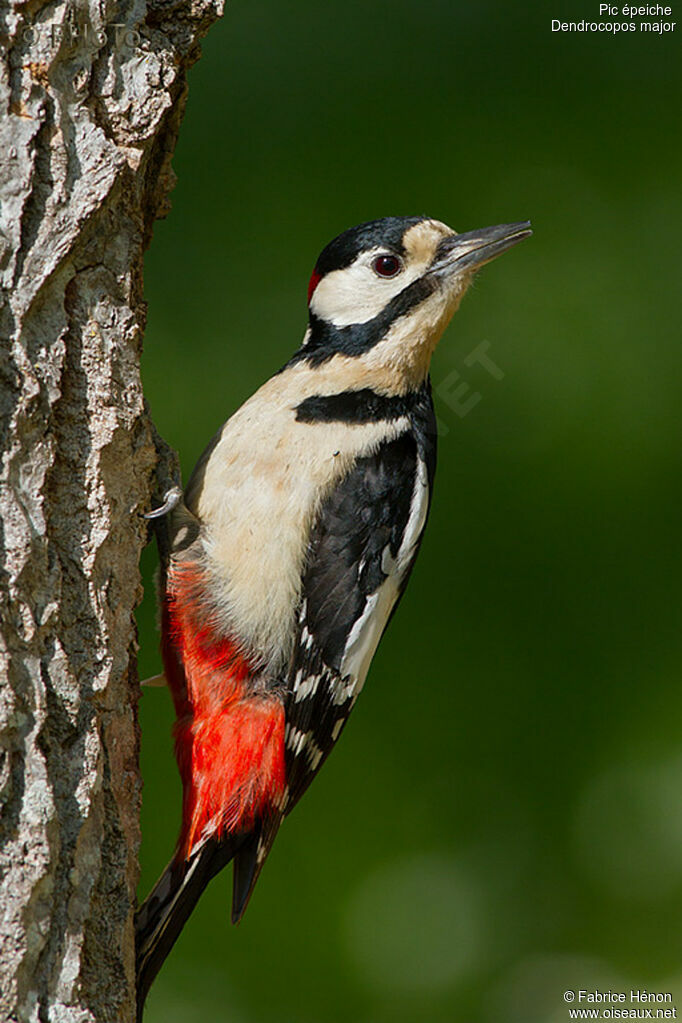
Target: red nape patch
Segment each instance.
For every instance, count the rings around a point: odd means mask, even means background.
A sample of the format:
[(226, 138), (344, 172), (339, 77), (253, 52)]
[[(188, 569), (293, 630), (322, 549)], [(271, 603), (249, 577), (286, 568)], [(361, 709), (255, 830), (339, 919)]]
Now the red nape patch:
[(252, 828), (255, 818), (269, 811), (279, 799), (285, 786), (284, 733), (284, 707), (278, 698), (254, 692), (249, 683), (253, 670), (231, 639), (218, 635), (201, 614), (202, 573), (195, 565), (185, 565), (170, 574), (162, 614), (162, 648), (166, 673), (176, 707), (175, 750), (183, 786), (183, 820), (179, 846), (186, 857), (207, 828), (216, 835)]
[(314, 270), (310, 278), (308, 288), (308, 304), (310, 304), (314, 292), (321, 279), (321, 275), (315, 270)]

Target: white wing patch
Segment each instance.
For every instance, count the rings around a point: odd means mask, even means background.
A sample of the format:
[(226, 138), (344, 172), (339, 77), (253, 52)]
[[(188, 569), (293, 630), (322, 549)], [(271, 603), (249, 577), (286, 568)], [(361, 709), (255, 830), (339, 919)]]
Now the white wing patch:
[(368, 670), (391, 611), (399, 594), (399, 575), (394, 570), (375, 593), (367, 601), (362, 614), (354, 624), (347, 641), (341, 665), (341, 675), (350, 677), (352, 681), (352, 688), (359, 692), (363, 687)]
[[(305, 598), (299, 609), (299, 630), (295, 665), (290, 677), (285, 738), (290, 794), (285, 813), (296, 803), (317, 769), (338, 739), (365, 681), (372, 659), (390, 616), (399, 598), (416, 555), (428, 512), (429, 488), (427, 466), (418, 453), (416, 462), (412, 462), (411, 471), (414, 475), (408, 511), (402, 504), (399, 522), (404, 524), (401, 535), (394, 507), (381, 504), (389, 498), (378, 496), (373, 507), (377, 530), (387, 530), (371, 534), (370, 543), (364, 539), (367, 566), (356, 565), (354, 571), (348, 571), (346, 585), (356, 587), (352, 594), (353, 618), (346, 619), (345, 645), (342, 638), (315, 635), (315, 618), (309, 619), (309, 607)], [(330, 533), (336, 542), (345, 542), (344, 528), (352, 530), (354, 525), (349, 518), (347, 526), (342, 517), (333, 523), (336, 532)], [(316, 600), (326, 600), (326, 591), (318, 585), (310, 590)], [(333, 651), (327, 664), (324, 640), (329, 640)], [(403, 484), (403, 503), (410, 492)], [(392, 472), (398, 472), (401, 466), (393, 464)], [(333, 615), (335, 605), (329, 602), (329, 610)]]
[(373, 657), (391, 612), (400, 592), (401, 584), (405, 571), (409, 568), (426, 521), (429, 497), (428, 477), (425, 463), (422, 459), (418, 459), (409, 517), (396, 559), (392, 557), (390, 549), (386, 546), (382, 559), (382, 569), (388, 576), (379, 588), (367, 601), (362, 614), (354, 624), (347, 641), (341, 665), (341, 674), (353, 680), (352, 688), (356, 696), (362, 689)]
[(401, 574), (408, 567), (425, 526), (428, 511), (429, 493), (428, 475), (425, 462), (420, 458), (417, 462), (417, 470), (411, 504), (410, 514), (397, 558), (398, 569)]

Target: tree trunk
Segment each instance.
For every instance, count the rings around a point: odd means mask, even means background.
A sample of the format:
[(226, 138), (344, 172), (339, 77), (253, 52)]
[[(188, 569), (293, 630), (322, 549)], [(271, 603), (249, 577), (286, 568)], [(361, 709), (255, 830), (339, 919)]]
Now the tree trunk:
[(139, 555), (148, 533), (142, 514), (173, 476), (173, 460), (154, 434), (143, 400), (139, 363), (145, 314), (142, 292), (142, 257), (155, 217), (164, 213), (172, 178), (169, 164), (185, 102), (187, 69), (198, 56), (198, 40), (221, 11), (221, 0), (88, 0), (15, 2), (4, 7), (0, 30), (4, 59), (0, 80), (0, 328), (1, 566), (0, 609), (0, 790), (3, 806), (0, 828), (0, 1019), (121, 1023), (134, 1019), (133, 916), (138, 866), (140, 782), (138, 760), (134, 610), (140, 596)]

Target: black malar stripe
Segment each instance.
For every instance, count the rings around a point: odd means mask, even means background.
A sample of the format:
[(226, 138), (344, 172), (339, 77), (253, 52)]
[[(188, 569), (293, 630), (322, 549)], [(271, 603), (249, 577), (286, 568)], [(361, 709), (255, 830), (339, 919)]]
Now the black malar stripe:
[(382, 421), (390, 421), (410, 414), (415, 405), (415, 395), (397, 396), (387, 396), (381, 395), (369, 388), (352, 390), (330, 395), (314, 395), (307, 398), (295, 407), (297, 421), (306, 423), (325, 422), (338, 422), (358, 424)]
[(387, 421), (392, 421), (404, 416), (412, 416), (419, 413), (425, 405), (430, 406), (428, 381), (418, 389), (403, 395), (383, 395), (369, 388), (350, 390), (330, 395), (313, 395), (303, 400), (295, 409), (297, 421), (306, 423), (323, 422), (340, 422), (354, 424)]

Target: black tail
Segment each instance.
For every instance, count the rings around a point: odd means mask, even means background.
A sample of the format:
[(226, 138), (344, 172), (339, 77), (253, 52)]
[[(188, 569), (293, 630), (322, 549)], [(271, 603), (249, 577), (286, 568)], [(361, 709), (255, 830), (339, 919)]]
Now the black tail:
[(235, 851), (234, 860), (232, 910), (231, 918), (234, 925), (240, 921), (245, 911), (261, 871), (275, 838), (282, 819), (280, 813), (267, 818), (259, 820), (251, 833), (246, 836), (243, 844)]
[(236, 854), (245, 837), (241, 836), (237, 842), (208, 840), (187, 860), (173, 859), (137, 913), (135, 919), (136, 945), (137, 1021), (141, 1021), (146, 996), (154, 980), (207, 884)]

